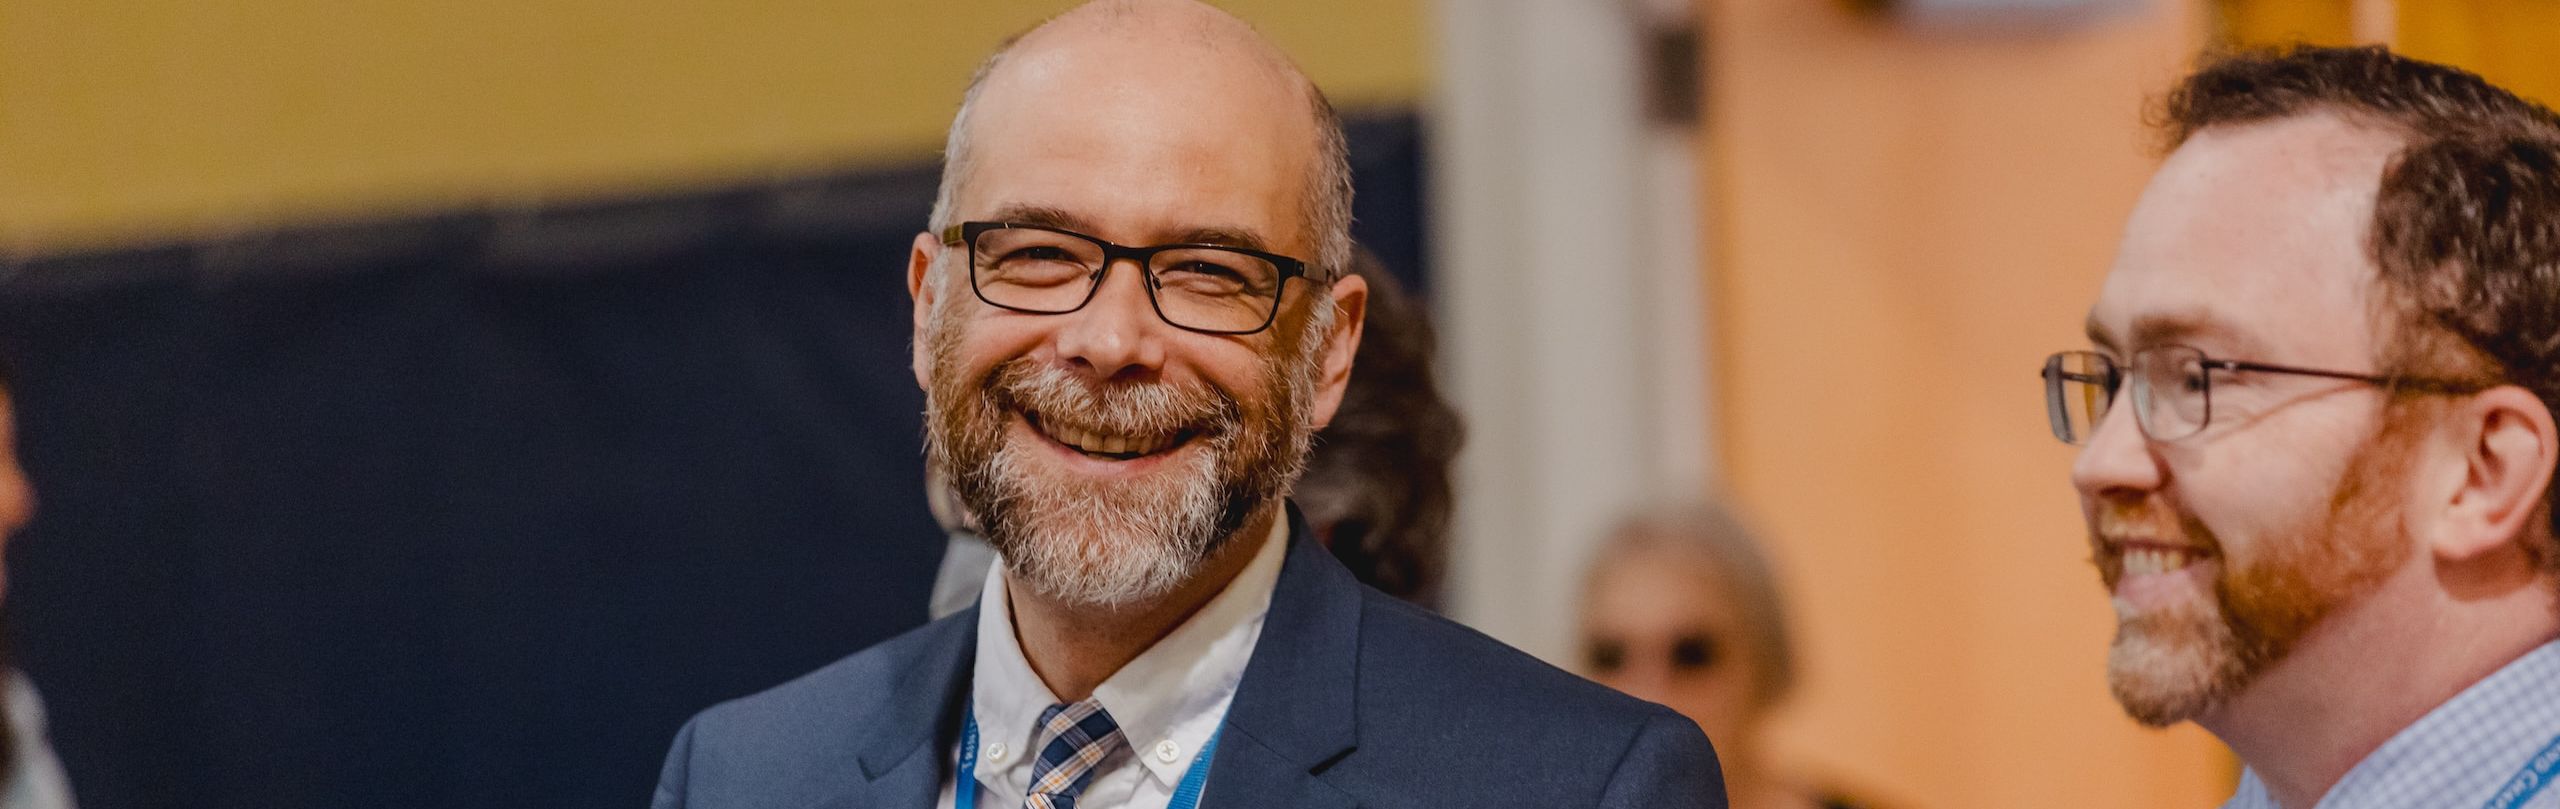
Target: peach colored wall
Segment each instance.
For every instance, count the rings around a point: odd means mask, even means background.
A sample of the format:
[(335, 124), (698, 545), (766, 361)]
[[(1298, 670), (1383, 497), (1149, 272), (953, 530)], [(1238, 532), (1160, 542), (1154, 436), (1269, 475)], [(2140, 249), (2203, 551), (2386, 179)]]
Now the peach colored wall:
[(2120, 224), (2153, 166), (2140, 106), (2177, 76), (2204, 35), (2198, 3), (2156, 0), (2107, 22), (2049, 31), (1926, 33), (1902, 29), (1823, 0), (1709, 0), (1708, 228), (1716, 400), (1729, 484), (1777, 544), (1804, 635), (1808, 679), (1778, 741), (1784, 757), (1908, 807), (2209, 807), (2227, 794), (2234, 765), (2201, 730), (2146, 731), (2125, 718), (2107, 695), (2102, 666), (2112, 615), (2089, 567), (2067, 469), (2072, 453), (2047, 435), (2035, 371), (2046, 352), (2083, 345), (2079, 325), (2110, 258)]

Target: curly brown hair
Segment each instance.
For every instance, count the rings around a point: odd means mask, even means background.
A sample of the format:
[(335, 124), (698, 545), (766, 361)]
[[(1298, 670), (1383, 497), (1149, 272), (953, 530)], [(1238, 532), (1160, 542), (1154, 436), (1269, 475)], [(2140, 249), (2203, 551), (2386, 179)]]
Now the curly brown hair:
[[(2546, 407), (2560, 414), (2560, 115), (2458, 68), (2403, 57), (2381, 47), (2297, 47), (2216, 55), (2166, 96), (2154, 120), (2172, 149), (2204, 129), (2326, 113), (2402, 136), (2406, 142), (2381, 175), (2365, 248), (2377, 271), (2377, 321), (2386, 335), (2376, 362), (2393, 373), (2470, 376), (2483, 383), (2516, 385), (2534, 393)], [(2534, 548), (2548, 571), (2560, 573), (2560, 549), (2547, 534)], [(2552, 534), (2560, 534), (2560, 508), (2551, 508), (2554, 490), (2544, 492)]]

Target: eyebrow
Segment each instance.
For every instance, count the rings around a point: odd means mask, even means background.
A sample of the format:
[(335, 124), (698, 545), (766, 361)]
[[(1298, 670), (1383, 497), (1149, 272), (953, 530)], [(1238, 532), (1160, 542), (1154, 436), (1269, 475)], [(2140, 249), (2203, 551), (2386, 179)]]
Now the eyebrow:
[(992, 220), (1006, 223), (1033, 225), (1083, 232), (1092, 228), (1091, 224), (1083, 218), (1063, 209), (1047, 206), (1019, 204), (1008, 204), (998, 208), (989, 215)]
[[(1050, 206), (1026, 204), (1007, 204), (997, 208), (989, 215), (992, 220), (1014, 224), (1034, 225), (1067, 230), (1090, 235), (1097, 227), (1093, 221), (1063, 209)], [(1183, 231), (1166, 243), (1196, 244), (1232, 247), (1271, 252), (1268, 241), (1247, 229), (1235, 227), (1202, 226)]]
[(1265, 241), (1249, 231), (1233, 228), (1206, 227), (1192, 229), (1181, 234), (1175, 241), (1179, 243), (1200, 244), (1242, 248), (1265, 252), (1270, 252)]
[[(2212, 338), (2224, 343), (2229, 350), (2245, 354), (2254, 348), (2255, 343), (2233, 329), (2224, 321), (2200, 310), (2141, 316), (2135, 320), (2130, 337), (2132, 347), (2139, 348), (2180, 343), (2200, 337)], [(2083, 326), (2092, 345), (2106, 349), (2119, 349), (2112, 333), (2096, 320), (2094, 314)]]

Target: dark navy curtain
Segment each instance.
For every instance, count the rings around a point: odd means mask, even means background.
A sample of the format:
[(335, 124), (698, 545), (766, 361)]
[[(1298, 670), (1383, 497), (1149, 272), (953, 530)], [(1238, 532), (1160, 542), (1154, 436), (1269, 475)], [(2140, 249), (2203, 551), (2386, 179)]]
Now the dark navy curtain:
[[(910, 373), (903, 257), (930, 204), (935, 169), (922, 165), (668, 198), (286, 230), (203, 244), (22, 259), (0, 267), (0, 340), (16, 370), (21, 453), (42, 498), (38, 520), (8, 548), (13, 653), (46, 695), (57, 746), (85, 809), (644, 806), (670, 734), (696, 709), (776, 684), (919, 623), (942, 541), (922, 503), (919, 394)], [(1419, 132), (1410, 114), (1354, 119), (1359, 234), (1417, 289), (1424, 264)]]

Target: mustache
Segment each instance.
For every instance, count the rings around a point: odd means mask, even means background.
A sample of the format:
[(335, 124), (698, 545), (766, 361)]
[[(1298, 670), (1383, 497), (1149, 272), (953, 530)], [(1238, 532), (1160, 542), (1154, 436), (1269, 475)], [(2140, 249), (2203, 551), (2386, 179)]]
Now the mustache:
[(2181, 547), (2190, 552), (2214, 558), (2222, 557), (2221, 544), (2217, 536), (2196, 517), (2154, 497), (2141, 500), (2102, 500), (2089, 512), (2089, 562), (2098, 570), (2103, 584), (2111, 588), (2122, 578), (2126, 543), (2138, 542)]
[(2123, 542), (2143, 542), (2183, 546), (2193, 550), (2219, 554), (2220, 541), (2201, 521), (2169, 504), (2147, 500), (2141, 501), (2100, 501), (2090, 516), (2090, 540), (2095, 545), (2110, 549)]
[(1095, 383), (1085, 377), (1054, 365), (1019, 359), (1007, 361), (992, 371), (983, 386), (984, 395), (999, 409), (1039, 414), (1043, 421), (1095, 432), (1126, 435), (1159, 435), (1191, 430), (1214, 434), (1230, 431), (1242, 421), (1242, 407), (1232, 396), (1201, 382)]

